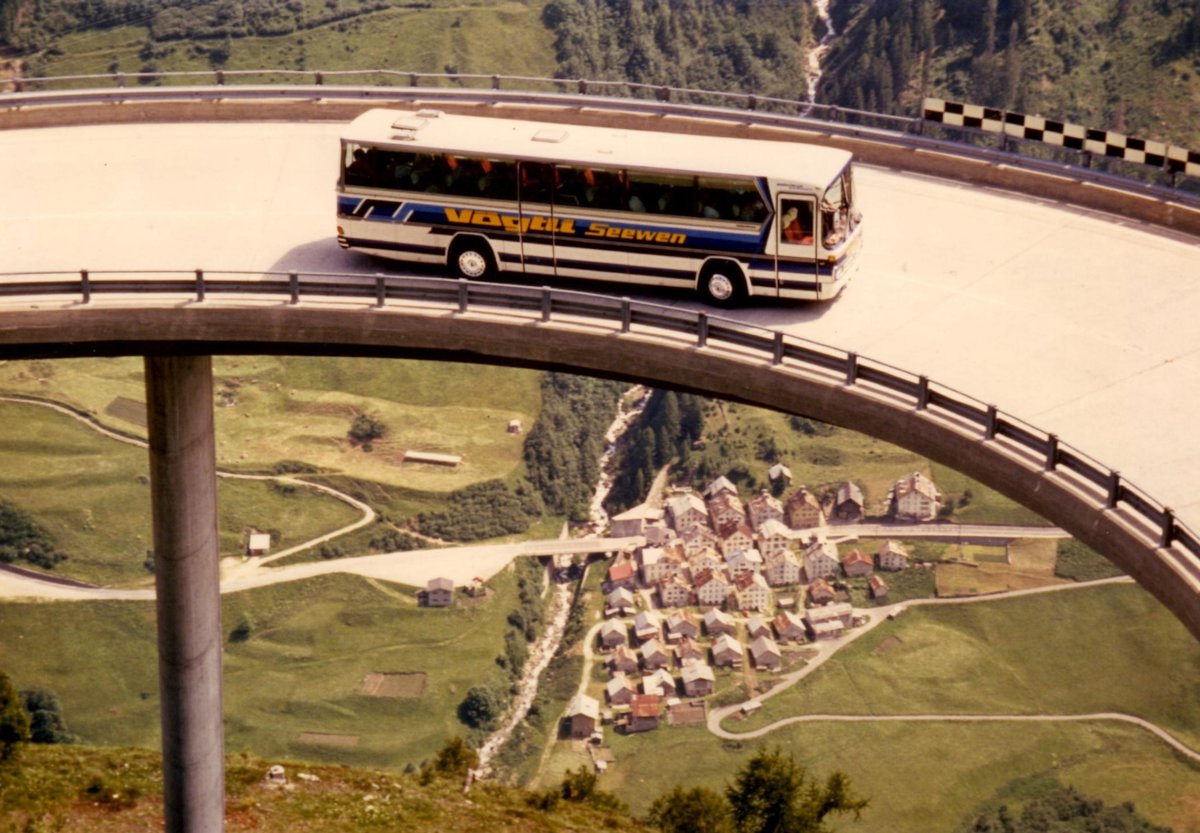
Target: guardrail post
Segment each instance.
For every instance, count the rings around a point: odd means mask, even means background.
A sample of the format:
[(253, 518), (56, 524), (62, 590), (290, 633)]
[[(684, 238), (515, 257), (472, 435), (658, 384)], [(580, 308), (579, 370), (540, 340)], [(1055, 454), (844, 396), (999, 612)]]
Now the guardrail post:
[(928, 408), (929, 400), (929, 381), (928, 377), (921, 375), (918, 380), (917, 397), (917, 410), (924, 410)]
[(834, 122), (839, 121), (840, 112), (840, 108), (835, 105), (828, 108), (828, 120)]
[(125, 78), (123, 73), (117, 72), (114, 77), (118, 88), (125, 88)]
[(297, 272), (289, 272), (289, 281), (290, 303), (293, 304), (298, 304), (300, 295), (299, 276)]
[(458, 280), (458, 312), (464, 313), (468, 310), (469, 290), (468, 282), (464, 279)]
[(1056, 469), (1058, 462), (1059, 438), (1056, 434), (1048, 434), (1048, 444), (1046, 464), (1047, 471), (1053, 471)]
[(544, 285), (541, 289), (541, 318), (542, 322), (549, 322), (551, 317), (552, 305), (552, 300), (551, 289)]
[(321, 71), (317, 71), (314, 76), (315, 84), (319, 86), (323, 84), (323, 74)]
[(80, 271), (81, 292), (82, 298), (82, 303), (86, 304), (90, 302), (91, 294), (89, 272), (85, 269)]
[(1112, 509), (1116, 507), (1120, 498), (1121, 482), (1120, 473), (1114, 470), (1109, 473), (1108, 493), (1106, 501), (1106, 507)]
[(778, 365), (782, 363), (784, 356), (784, 333), (781, 331), (776, 331), (774, 335), (772, 365)]
[(500, 90), (501, 86), (501, 79), (499, 75), (493, 74), (491, 77), (491, 84), (493, 90)]
[(995, 438), (997, 422), (997, 407), (994, 405), (988, 405), (987, 408), (985, 428), (985, 440), (991, 440)]
[(578, 91), (580, 95), (588, 95), (588, 81), (585, 79), (578, 79)]
[(621, 332), (626, 333), (630, 332), (632, 315), (631, 308), (631, 299), (627, 297), (621, 297)]
[(671, 98), (671, 87), (663, 86), (658, 88), (657, 95), (658, 100), (662, 102), (668, 102)]
[(757, 98), (754, 94), (750, 94), (747, 99), (747, 109), (753, 111), (757, 109)]
[(219, 86), (223, 86), (225, 82), (225, 75), (223, 70), (217, 70), (215, 74), (216, 84)]
[(1163, 512), (1163, 524), (1161, 533), (1160, 544), (1162, 548), (1170, 547), (1175, 537), (1175, 522), (1173, 510), (1168, 507), (1164, 507)]
[(709, 323), (707, 313), (700, 312), (697, 318), (697, 346), (701, 348), (705, 347), (707, 342)]
[(856, 352), (849, 352), (847, 355), (846, 380), (848, 385), (855, 385), (858, 375), (858, 358)]
[(202, 269), (195, 269), (196, 289), (196, 302), (202, 302), (205, 300), (206, 291), (204, 273)]
[(410, 73), (409, 79), (411, 87), (418, 87), (418, 73)]
[(18, 78), (14, 78), (12, 81), (14, 88), (14, 92), (20, 93), (23, 92), (24, 85), (22, 80)]
[(385, 305), (386, 299), (386, 287), (385, 278), (381, 276), (375, 278), (376, 308), (381, 308)]

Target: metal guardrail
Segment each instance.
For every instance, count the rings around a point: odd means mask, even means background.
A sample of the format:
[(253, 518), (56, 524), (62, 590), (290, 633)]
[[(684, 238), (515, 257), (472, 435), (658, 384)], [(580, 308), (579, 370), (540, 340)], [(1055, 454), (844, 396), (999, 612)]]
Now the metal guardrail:
[(1176, 545), (1195, 584), (1200, 585), (1200, 537), (1167, 508), (1112, 470), (1048, 433), (973, 397), (887, 364), (831, 346), (702, 311), (691, 311), (620, 297), (545, 287), (484, 283), (433, 277), (370, 276), (359, 274), (280, 272), (258, 273), (212, 272), (77, 272), (0, 274), (0, 302), (52, 297), (84, 305), (104, 296), (155, 296), (177, 302), (180, 295), (199, 303), (224, 296), (237, 296), (239, 301), (260, 299), (297, 305), (306, 300), (350, 299), (363, 301), (376, 309), (406, 304), (459, 314), (486, 310), (490, 315), (511, 314), (524, 323), (532, 319), (547, 322), (586, 319), (590, 325), (602, 324), (612, 331), (681, 338), (687, 347), (725, 350), (759, 359), (771, 366), (819, 373), (831, 381), (884, 393), (916, 411), (978, 435), (981, 441), (1002, 441), (1037, 470), (1057, 472), (1094, 499), (1098, 509), (1127, 508), (1145, 524), (1142, 534), (1148, 546), (1166, 548)]
[[(473, 103), (548, 104), (711, 119), (747, 124), (819, 130), (831, 136), (871, 140), (1058, 176), (1068, 175), (1080, 182), (1200, 209), (1200, 195), (1186, 189), (1200, 184), (1186, 177), (1173, 177), (1168, 184), (1148, 182), (1094, 168), (1091, 154), (1063, 148), (1074, 164), (1019, 154), (1025, 143), (1014, 139), (997, 148), (970, 144), (971, 131), (951, 131), (945, 139), (925, 134), (929, 129), (945, 132), (942, 125), (920, 118), (876, 113), (785, 98), (618, 81), (548, 78), (491, 74), (449, 74), (370, 69), (325, 71), (273, 70), (220, 70), (198, 72), (114, 73), (13, 79), (14, 92), (0, 92), (0, 109), (141, 101), (195, 100), (214, 101), (262, 99), (349, 100), (426, 100), (433, 98)], [(111, 84), (111, 89), (76, 89), (73, 84)], [(364, 78), (368, 84), (350, 84)]]

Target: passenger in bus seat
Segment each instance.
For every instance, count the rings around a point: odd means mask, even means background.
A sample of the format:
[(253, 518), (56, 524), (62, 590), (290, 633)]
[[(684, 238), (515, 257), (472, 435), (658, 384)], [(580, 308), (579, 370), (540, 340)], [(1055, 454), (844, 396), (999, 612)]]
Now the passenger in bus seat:
[(801, 221), (799, 208), (793, 204), (786, 209), (781, 219), (782, 235), (786, 243), (805, 245), (811, 245), (813, 241), (811, 230), (807, 229)]

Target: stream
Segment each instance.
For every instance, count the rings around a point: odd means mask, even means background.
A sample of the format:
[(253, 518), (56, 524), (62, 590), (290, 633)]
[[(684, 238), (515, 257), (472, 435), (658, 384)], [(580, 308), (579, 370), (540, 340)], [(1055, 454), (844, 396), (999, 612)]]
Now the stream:
[(829, 10), (830, 0), (812, 0), (817, 15), (825, 27), (825, 32), (818, 44), (807, 54), (805, 72), (807, 85), (806, 98), (807, 107), (803, 110), (802, 115), (810, 114), (815, 104), (818, 87), (823, 74), (822, 62), (836, 36)]
[[(492, 759), (527, 715), (537, 694), (540, 677), (559, 648), (570, 613), (575, 587), (571, 581), (554, 583), (547, 615), (548, 624), (538, 641), (532, 646), (518, 683), (518, 691), (501, 726), (487, 738), (478, 750), (479, 763), (473, 774), (475, 779), (486, 779), (493, 775)], [(597, 536), (608, 526), (608, 516), (602, 505), (613, 485), (613, 476), (610, 470), (620, 439), (640, 414), (649, 399), (649, 390), (637, 385), (619, 404), (617, 413), (605, 434), (605, 448), (600, 461), (601, 476), (589, 506), (588, 536)]]

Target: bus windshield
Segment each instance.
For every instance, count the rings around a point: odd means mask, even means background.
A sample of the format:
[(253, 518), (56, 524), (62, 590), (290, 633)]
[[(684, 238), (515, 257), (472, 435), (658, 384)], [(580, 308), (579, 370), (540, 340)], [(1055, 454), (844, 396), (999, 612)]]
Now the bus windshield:
[(827, 248), (837, 247), (847, 239), (850, 233), (857, 225), (859, 218), (853, 204), (852, 170), (848, 165), (827, 188), (821, 203), (823, 245)]

